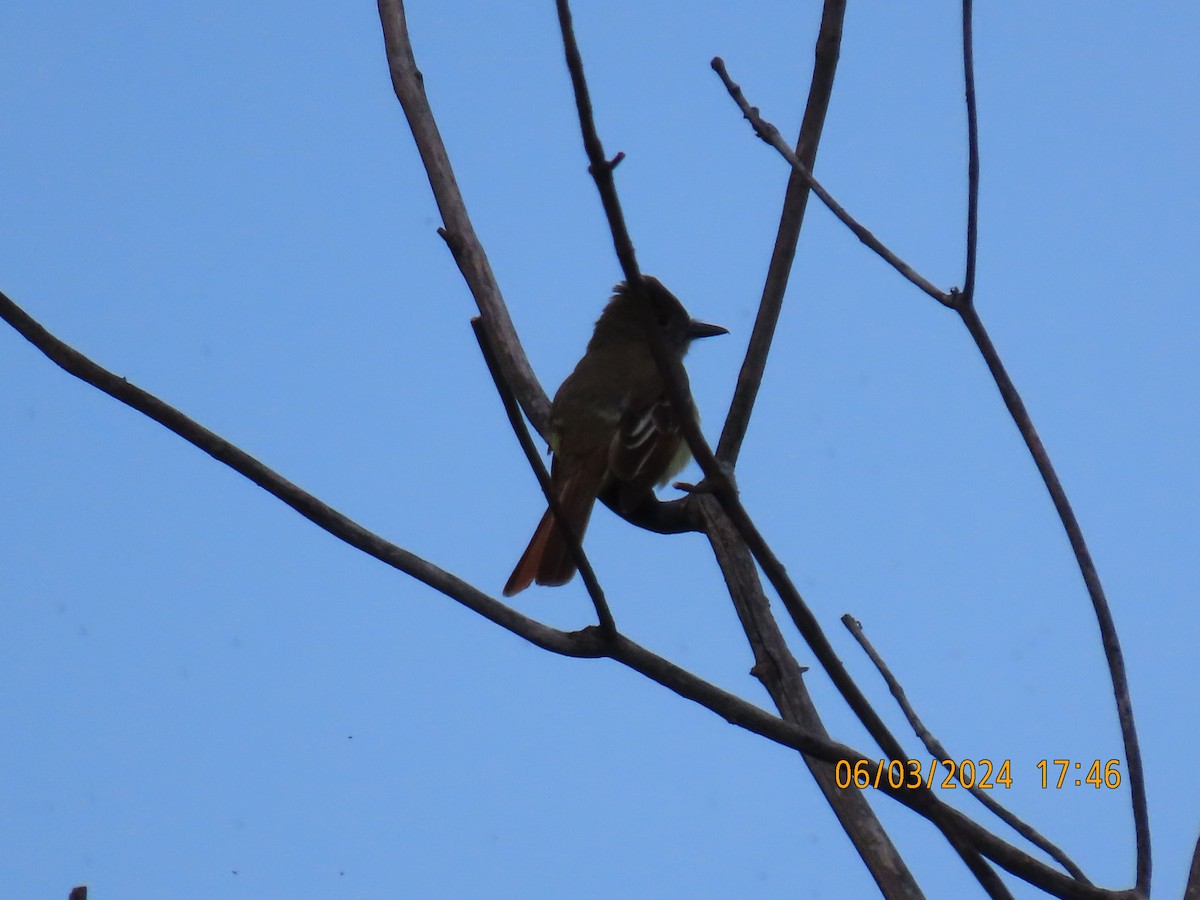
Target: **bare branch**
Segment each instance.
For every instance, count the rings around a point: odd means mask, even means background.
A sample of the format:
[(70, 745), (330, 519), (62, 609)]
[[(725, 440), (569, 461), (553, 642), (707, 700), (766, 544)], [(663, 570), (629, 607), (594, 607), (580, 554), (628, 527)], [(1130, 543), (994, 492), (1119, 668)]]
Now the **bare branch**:
[(564, 0), (556, 0), (556, 6), (568, 69), (572, 84), (585, 151), (589, 162), (589, 170), (597, 186), (601, 201), (610, 226), (616, 252), (626, 283), (635, 290), (641, 291), (641, 272), (616, 192), (612, 174), (615, 167), (624, 157), (624, 152), (620, 153), (610, 161), (606, 156), (595, 126), (593, 111), (584, 73), (582, 59), (574, 33), (569, 3)]
[(963, 290), (954, 305), (983, 357), (1007, 407), (1025, 442), (1050, 495), (1067, 535), (1093, 605), (1109, 671), (1126, 758), (1137, 848), (1136, 882), (1139, 892), (1149, 895), (1152, 870), (1151, 840), (1144, 772), (1123, 654), (1110, 608), (1081, 529), (1061, 483), (1020, 396), (1008, 375), (974, 306), (979, 176), (977, 118), (973, 53), (972, 0), (963, 0), (962, 24), (965, 96), (968, 118), (968, 142), (969, 146), (967, 264)]
[[(843, 624), (855, 638), (876, 667), (918, 737), (932, 756), (938, 759), (955, 759), (926, 727), (908, 700), (905, 691), (864, 633), (860, 622), (848, 613), (842, 617)], [(1087, 884), (1092, 883), (1067, 854), (1033, 828), (993, 799), (989, 792), (973, 784), (969, 786), (964, 784), (968, 791), (982, 804), (1020, 834), (1060, 863), (1073, 877)], [(960, 768), (956, 773), (962, 785), (962, 774)]]
[(952, 307), (952, 295), (939, 289), (887, 247), (872, 233), (846, 211), (813, 176), (810, 170), (791, 149), (774, 126), (762, 118), (757, 109), (748, 103), (738, 85), (732, 81), (726, 70), (723, 60), (715, 57), (711, 65), (722, 80), (731, 96), (759, 137), (778, 151), (833, 214), (840, 220), (865, 244), (909, 281), (931, 297), (946, 306)]
[(444, 224), (439, 233), (446, 242), (475, 300), (481, 315), (490, 333), (505, 380), (512, 388), (531, 423), (544, 436), (547, 430), (549, 402), (525, 355), (486, 255), (473, 228), (424, 90), (423, 77), (417, 67), (408, 33), (403, 3), (399, 0), (377, 0), (393, 88), (406, 116), (425, 169)]
[[(873, 766), (879, 761), (870, 760), (848, 747), (816, 736), (704, 681), (644, 649), (618, 634), (613, 638), (608, 655), (678, 694), (712, 710), (733, 724), (802, 753), (830, 763), (846, 759), (851, 765), (863, 759)], [(961, 812), (942, 803), (931, 791), (890, 787), (884, 779), (879, 790), (931, 822), (944, 821), (938, 827), (955, 834), (1005, 870), (1054, 896), (1082, 900), (1144, 900), (1143, 896), (1133, 891), (1111, 891), (1082, 883), (1034, 858), (996, 836)]]
[(154, 420), (245, 477), (329, 533), (386, 564), (421, 581), (504, 628), (545, 649), (568, 656), (601, 656), (598, 643), (542, 624), (493, 599), (447, 571), (378, 536), (311, 495), (236, 446), (153, 395), (110, 372), (51, 334), (6, 296), (0, 292), (0, 316), (60, 368)]
[(975, 286), (978, 236), (979, 150), (973, 50), (972, 0), (963, 0), (962, 13), (962, 33), (965, 97), (968, 125), (968, 208), (966, 242), (966, 265), (962, 292), (963, 301), (967, 303), (973, 302)]
[[(730, 406), (716, 450), (717, 458), (730, 467), (736, 465), (761, 383), (789, 279), (810, 192), (809, 184), (794, 170), (789, 177), (776, 238), (757, 314)], [(839, 57), (846, 4), (845, 0), (825, 0), (815, 48), (814, 66), (805, 110), (796, 147), (796, 155), (810, 171), (813, 167), (830, 100)]]
[[(443, 593), (500, 626), (542, 648), (571, 657), (609, 657), (744, 728), (826, 764), (867, 759), (852, 749), (774, 715), (689, 673), (619, 634), (597, 584), (593, 599), (601, 626), (570, 633), (551, 628), (489, 597), (452, 574), (363, 528), (173, 407), (100, 366), (49, 333), (0, 292), (0, 316), (61, 368), (159, 423), (249, 479), (334, 536)], [(1122, 655), (1108, 606), (1078, 525), (1036, 432), (972, 304), (977, 222), (978, 165), (970, 29), (970, 0), (964, 0), (964, 56), (972, 147), (968, 223), (967, 277), (964, 292), (943, 293), (909, 268), (835, 203), (811, 175), (812, 158), (803, 163), (804, 137), (794, 154), (771, 127), (758, 117), (755, 126), (765, 141), (781, 143), (796, 180), (815, 192), (864, 241), (922, 290), (959, 313), (984, 357), (1046, 483), (1070, 539), (1099, 620), (1126, 749), (1138, 842), (1138, 887), (1135, 891), (1107, 892), (1063, 875), (1007, 844), (926, 790), (883, 790), (943, 830), (992, 896), (1008, 896), (1005, 888), (973, 850), (1045, 890), (1063, 897), (1144, 897), (1150, 884), (1150, 849), (1144, 778)], [(545, 431), (549, 404), (524, 355), (487, 260), (468, 219), (416, 68), (400, 0), (377, 0), (393, 84), (417, 141), (445, 226), (440, 229), (481, 309), (476, 331), (518, 436), (528, 453), (533, 441), (519, 423), (518, 402), (539, 431)], [(684, 417), (687, 440), (706, 475), (714, 502), (701, 493), (677, 506), (717, 514), (717, 504), (763, 569), (831, 678), (889, 756), (904, 760), (902, 750), (841, 665), (818, 624), (740, 502), (731, 475), (761, 377), (790, 262), (765, 286), (760, 315), (764, 320), (761, 349), (748, 351), (746, 365), (760, 367), (757, 376), (749, 372), (745, 411), (737, 413), (725, 465), (719, 462), (690, 418)], [(641, 279), (611, 174), (624, 154), (606, 160), (595, 129), (566, 0), (558, 2), (585, 143), (627, 279), (637, 291)], [(659, 358), (672, 400), (691, 401), (684, 380)], [(795, 240), (781, 225), (776, 252), (794, 254)], [(805, 204), (785, 202), (784, 218), (793, 213), (797, 232)], [(740, 106), (745, 102), (722, 68), (717, 68)], [(762, 678), (798, 679), (794, 658), (784, 674)], [(571, 540), (582, 571), (587, 563), (577, 540)], [(771, 643), (760, 636), (755, 655)], [(829, 0), (825, 11), (841, 6)]]
[[(804, 601), (781, 563), (770, 548), (736, 495), (730, 497), (717, 493), (723, 508), (784, 604), (793, 622), (844, 699), (888, 758), (907, 763), (908, 757), (899, 742), (884, 723), (843, 665), (812, 611)], [(938, 827), (991, 896), (1002, 897), (1008, 895), (995, 874), (983, 864), (964, 842), (960, 832), (952, 823), (949, 808), (937, 801), (927, 818)]]

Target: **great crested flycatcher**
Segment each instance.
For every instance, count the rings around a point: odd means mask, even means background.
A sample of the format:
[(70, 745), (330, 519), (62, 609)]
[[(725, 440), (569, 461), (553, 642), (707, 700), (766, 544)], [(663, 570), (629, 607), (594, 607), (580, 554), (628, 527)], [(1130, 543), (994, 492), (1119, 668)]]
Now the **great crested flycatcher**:
[[(585, 353), (555, 394), (550, 412), (551, 485), (571, 532), (582, 539), (598, 494), (616, 486), (621, 509), (632, 510), (656, 485), (662, 486), (685, 466), (691, 457), (680, 428), (681, 415), (673, 409), (649, 343), (647, 327), (658, 328), (666, 353), (681, 361), (693, 339), (728, 333), (726, 328), (692, 320), (680, 301), (652, 276), (642, 276), (649, 310), (642, 308), (642, 300), (624, 283), (617, 284), (612, 298), (597, 321)], [(503, 595), (512, 596), (535, 582), (542, 585), (562, 585), (572, 578), (577, 568), (553, 513), (548, 508), (504, 588)], [(694, 408), (684, 414), (697, 416)]]

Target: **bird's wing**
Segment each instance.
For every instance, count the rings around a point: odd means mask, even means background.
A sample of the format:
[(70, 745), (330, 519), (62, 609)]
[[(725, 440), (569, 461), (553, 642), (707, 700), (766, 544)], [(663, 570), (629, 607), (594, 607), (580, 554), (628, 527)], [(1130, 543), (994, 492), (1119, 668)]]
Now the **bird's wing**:
[(666, 397), (661, 397), (653, 403), (641, 408), (630, 408), (623, 414), (616, 434), (610, 446), (608, 463), (610, 472), (623, 486), (622, 492), (623, 506), (639, 501), (642, 495), (671, 474), (672, 464), (680, 448), (681, 434), (679, 423), (672, 406)]

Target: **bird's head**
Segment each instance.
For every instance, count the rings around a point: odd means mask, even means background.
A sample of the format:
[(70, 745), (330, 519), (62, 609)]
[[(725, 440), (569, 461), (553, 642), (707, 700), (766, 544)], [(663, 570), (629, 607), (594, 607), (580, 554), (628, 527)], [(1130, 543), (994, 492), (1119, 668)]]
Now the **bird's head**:
[(649, 319), (644, 318), (645, 312), (640, 305), (641, 299), (624, 281), (615, 286), (613, 297), (597, 322), (593, 341), (614, 338), (636, 338), (643, 335), (647, 320), (660, 331), (667, 349), (682, 356), (692, 340), (729, 333), (727, 328), (693, 319), (678, 299), (655, 277), (643, 274), (644, 296), (651, 306)]

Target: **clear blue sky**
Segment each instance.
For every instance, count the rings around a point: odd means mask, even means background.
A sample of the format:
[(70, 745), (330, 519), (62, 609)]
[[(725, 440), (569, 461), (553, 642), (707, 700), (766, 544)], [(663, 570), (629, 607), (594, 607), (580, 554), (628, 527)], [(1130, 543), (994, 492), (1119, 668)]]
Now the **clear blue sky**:
[[(0, 350), (0, 897), (57, 898), (86, 882), (96, 898), (870, 897), (870, 882), (795, 755), (739, 730), (612, 663), (565, 660), (537, 650), (338, 542), (173, 435), (61, 372), (6, 328)], [(0, 11), (0, 287), (61, 338), (220, 433), (350, 516), (487, 590), (497, 593), (541, 512), (542, 499), (505, 421), (467, 323), (474, 306), (435, 229), (438, 216), (388, 80), (374, 3), (218, 3), (6, 3)], [(1051, 506), (987, 375), (956, 319), (894, 275), (819, 207), (811, 206), (773, 356), (738, 474), (745, 501), (849, 664), (897, 732), (908, 733), (880, 683), (837, 621), (847, 611), (860, 618), (929, 724), (957, 757), (1012, 759), (1015, 787), (1001, 798), (1063, 846), (1096, 881), (1119, 888), (1133, 881), (1127, 790), (1040, 789), (1037, 759), (1109, 760), (1122, 754), (1093, 617)], [(1197, 11), (1190, 5), (982, 4), (976, 23), (983, 173), (978, 304), (1054, 458), (1088, 536), (1124, 642), (1147, 766), (1160, 895), (1179, 897), (1200, 817), (1196, 763), (1198, 655), (1197, 205)], [(747, 127), (707, 65), (719, 53), (750, 97), (789, 136), (798, 129), (819, 10), (817, 3), (580, 3), (575, 17), (606, 149), (627, 153), (617, 178), (643, 266), (731, 336), (696, 347), (688, 366), (710, 436), (722, 421), (761, 287), (787, 171)], [(551, 3), (412, 2), (412, 40), (466, 199), (534, 365), (550, 391), (570, 369), (618, 272), (580, 145)], [(965, 155), (957, 3), (853, 3), (817, 174), (846, 205), (934, 282), (961, 282)], [(587, 542), (621, 627), (639, 641), (742, 696), (768, 704), (702, 539), (646, 535), (600, 511)], [(878, 810), (932, 898), (978, 893), (928, 824), (884, 800)], [(587, 625), (591, 611), (579, 583), (520, 595), (518, 608), (566, 628)], [(870, 749), (818, 671), (808, 680), (837, 738)]]

